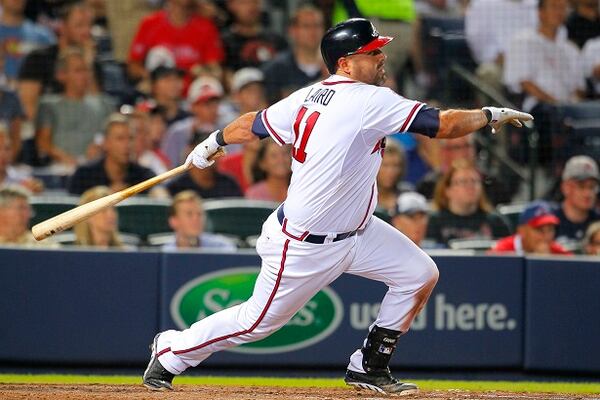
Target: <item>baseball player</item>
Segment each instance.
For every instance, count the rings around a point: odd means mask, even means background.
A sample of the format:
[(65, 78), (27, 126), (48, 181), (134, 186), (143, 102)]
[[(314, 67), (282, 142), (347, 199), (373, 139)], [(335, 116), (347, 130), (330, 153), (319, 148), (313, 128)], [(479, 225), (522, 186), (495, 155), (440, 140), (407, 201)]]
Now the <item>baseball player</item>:
[(168, 330), (155, 336), (151, 349), (151, 359), (143, 377), (143, 384), (151, 390), (172, 389), (172, 379), (190, 367), (196, 366), (215, 352), (264, 338), (283, 326), (310, 298), (345, 272), (383, 282), (389, 287), (382, 301), (379, 313), (362, 346), (350, 356), (345, 379), (348, 385), (390, 394), (409, 394), (418, 392), (416, 384), (399, 382), (391, 375), (388, 366), (400, 336), (408, 331), (412, 321), (425, 304), (438, 279), (438, 270), (431, 258), (404, 235), (373, 215), (377, 199), (376, 177), (381, 161), (386, 135), (398, 132), (414, 132), (434, 138), (451, 138), (460, 137), (490, 124), (494, 131), (507, 122), (521, 127), (521, 121), (532, 120), (532, 115), (505, 108), (486, 107), (481, 110), (439, 110), (401, 96), (389, 89), (380, 86), (386, 77), (383, 48), (393, 38), (380, 36), (371, 22), (365, 19), (350, 19), (335, 26), (326, 32), (321, 43), (322, 56), (331, 76), (325, 80), (294, 92), (290, 96), (259, 112), (242, 115), (223, 130), (214, 132), (194, 149), (185, 162), (204, 169), (213, 163), (207, 159), (222, 146), (262, 139), (269, 136), (280, 145), (292, 144), (293, 173), (286, 201), (265, 221), (256, 249), (262, 260), (262, 266), (251, 297), (247, 301), (204, 318), (183, 331)]

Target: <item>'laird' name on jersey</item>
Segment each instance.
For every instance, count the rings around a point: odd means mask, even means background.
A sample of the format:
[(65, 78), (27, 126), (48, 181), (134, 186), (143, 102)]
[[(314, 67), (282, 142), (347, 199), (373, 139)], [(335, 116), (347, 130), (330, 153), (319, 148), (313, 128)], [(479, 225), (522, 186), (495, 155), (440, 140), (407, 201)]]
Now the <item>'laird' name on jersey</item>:
[(309, 102), (318, 103), (327, 106), (336, 92), (332, 89), (326, 89), (322, 88), (318, 89), (311, 88), (304, 101), (305, 102)]

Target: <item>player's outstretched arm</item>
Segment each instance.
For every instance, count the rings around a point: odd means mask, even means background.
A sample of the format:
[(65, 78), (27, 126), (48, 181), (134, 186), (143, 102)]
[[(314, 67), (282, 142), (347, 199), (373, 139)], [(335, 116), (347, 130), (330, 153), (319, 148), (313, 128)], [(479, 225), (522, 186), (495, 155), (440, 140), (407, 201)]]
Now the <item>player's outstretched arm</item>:
[(442, 111), (440, 117), (439, 129), (436, 138), (449, 139), (461, 137), (478, 130), (489, 124), (492, 128), (492, 132), (496, 133), (503, 124), (510, 123), (518, 127), (522, 127), (522, 122), (533, 120), (532, 115), (508, 108), (485, 107), (480, 110), (457, 110), (453, 109)]

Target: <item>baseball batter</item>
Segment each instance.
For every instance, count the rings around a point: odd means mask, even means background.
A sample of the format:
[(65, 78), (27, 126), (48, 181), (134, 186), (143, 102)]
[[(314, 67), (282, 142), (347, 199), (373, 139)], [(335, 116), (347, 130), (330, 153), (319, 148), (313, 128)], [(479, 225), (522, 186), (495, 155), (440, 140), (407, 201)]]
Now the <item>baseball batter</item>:
[(437, 110), (417, 101), (406, 99), (389, 89), (380, 86), (385, 80), (384, 62), (386, 58), (381, 49), (393, 38), (381, 36), (369, 20), (352, 18), (326, 31), (321, 44), (322, 55), (331, 75), (328, 79), (297, 91), (279, 102), (257, 113), (244, 114), (221, 131), (214, 132), (193, 150), (186, 162), (203, 169), (213, 163), (207, 159), (222, 146), (270, 137), (281, 145), (292, 144), (292, 177), (287, 199), (264, 223), (256, 248), (262, 260), (262, 266), (251, 297), (244, 303), (214, 314), (181, 331), (170, 330), (156, 335), (152, 345), (151, 359), (143, 377), (143, 384), (151, 390), (172, 389), (172, 378), (196, 366), (215, 352), (264, 338), (280, 328), (315, 294), (345, 272), (383, 282), (389, 287), (382, 301), (380, 311), (363, 344), (350, 357), (345, 378), (347, 384), (383, 393), (408, 394), (418, 392), (416, 384), (399, 382), (391, 375), (388, 366), (400, 336), (408, 331), (412, 321), (425, 304), (438, 279), (438, 270), (431, 258), (401, 233), (373, 215), (377, 200), (376, 178), (387, 134), (410, 131), (434, 138), (453, 138), (463, 136), (490, 124), (495, 132), (505, 122), (520, 126), (522, 121), (532, 120), (531, 115), (509, 109), (489, 107), (479, 110)]

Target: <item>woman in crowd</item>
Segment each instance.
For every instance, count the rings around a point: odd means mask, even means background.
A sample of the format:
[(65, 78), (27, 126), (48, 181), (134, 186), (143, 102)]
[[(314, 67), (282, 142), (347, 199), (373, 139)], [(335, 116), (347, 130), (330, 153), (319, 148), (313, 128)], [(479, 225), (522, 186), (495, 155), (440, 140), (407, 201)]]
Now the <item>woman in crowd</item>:
[(262, 141), (252, 168), (254, 184), (248, 188), (245, 194), (246, 199), (262, 200), (279, 202), (283, 202), (286, 198), (291, 176), (291, 163), (290, 148), (287, 146), (280, 146), (272, 140), (268, 139)]
[[(83, 246), (93, 246), (103, 248), (122, 248), (124, 247), (118, 233), (118, 216), (114, 207), (109, 207), (76, 225), (75, 224), (74, 230), (76, 238), (75, 244)], [(85, 191), (82, 195), (80, 201), (80, 205), (96, 200), (112, 193), (108, 187), (104, 186), (96, 186)]]
[(436, 184), (433, 201), (436, 212), (431, 216), (429, 223), (427, 237), (447, 246), (449, 241), (453, 239), (465, 239), (469, 238), (488, 239), (494, 239), (510, 235), (510, 229), (508, 224), (499, 214), (495, 213), (483, 190), (481, 174), (473, 163), (464, 159), (460, 159), (453, 162), (451, 166)]

